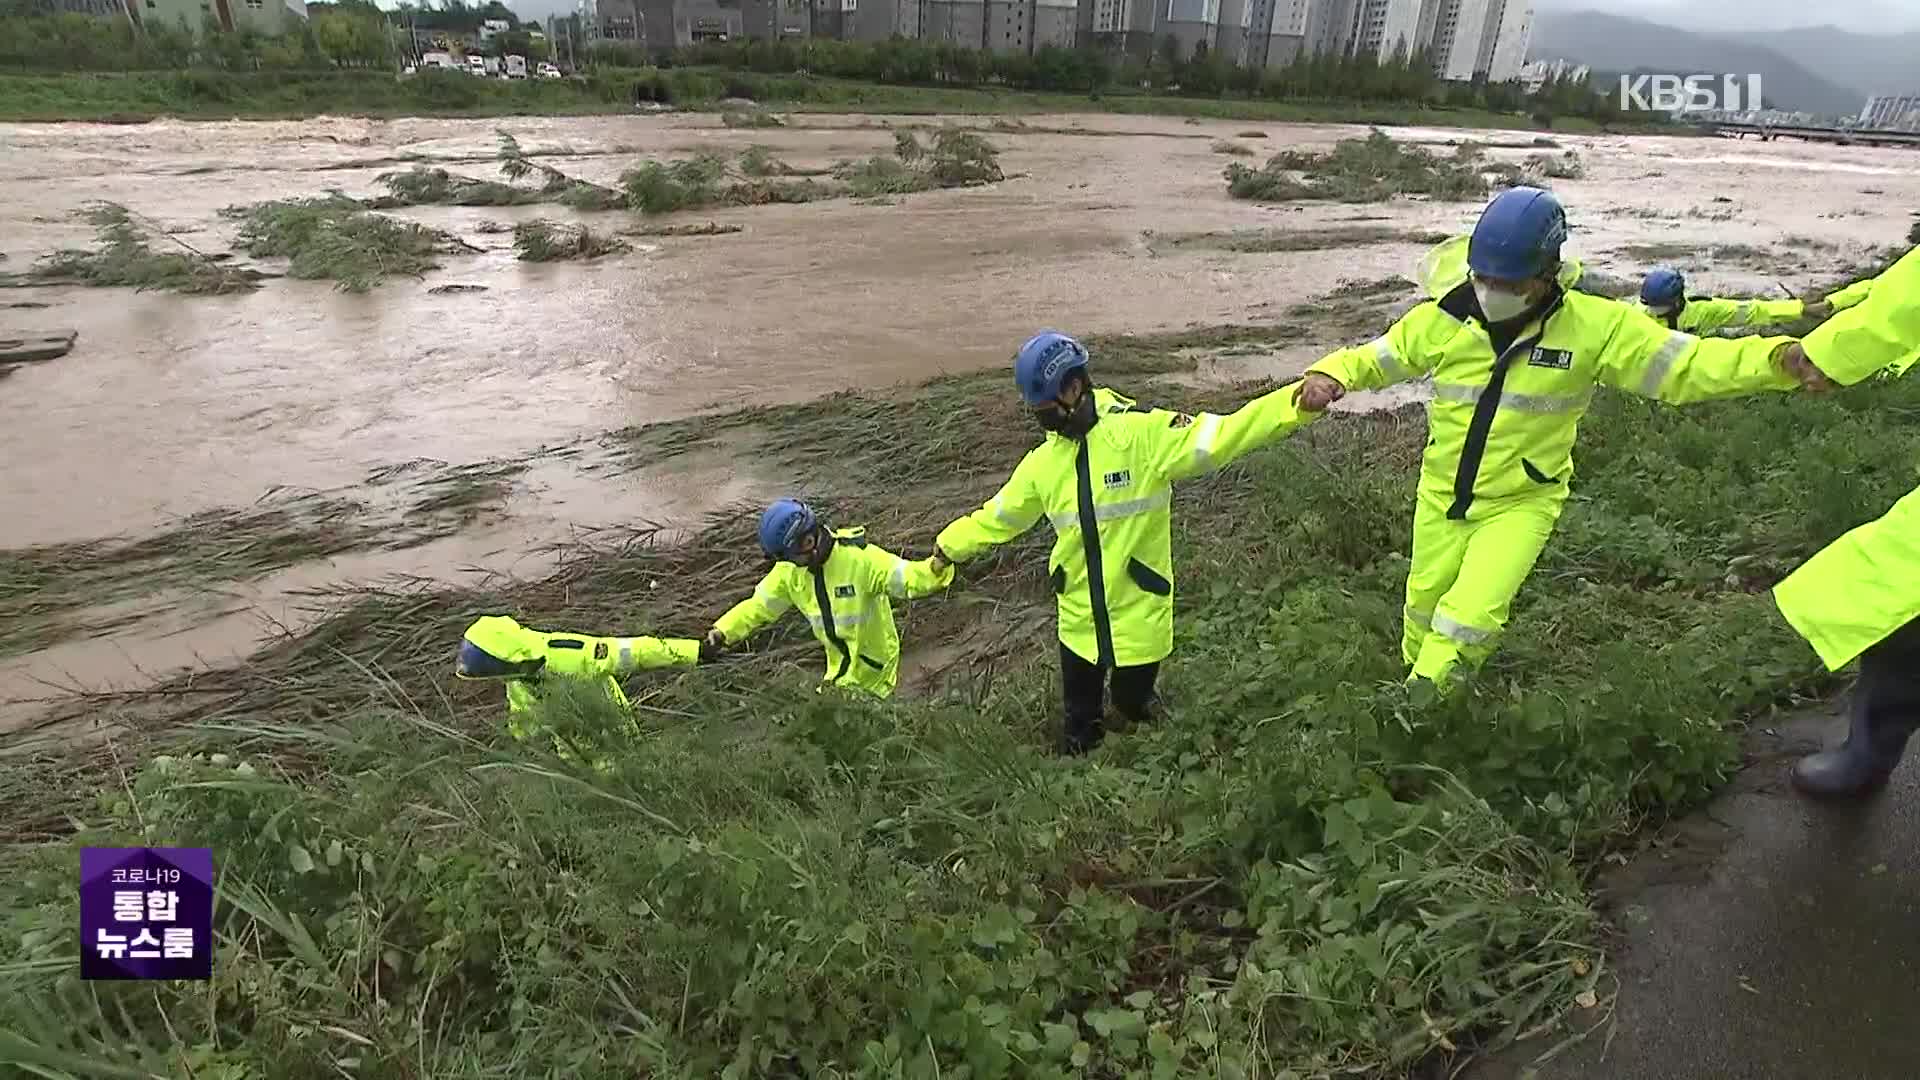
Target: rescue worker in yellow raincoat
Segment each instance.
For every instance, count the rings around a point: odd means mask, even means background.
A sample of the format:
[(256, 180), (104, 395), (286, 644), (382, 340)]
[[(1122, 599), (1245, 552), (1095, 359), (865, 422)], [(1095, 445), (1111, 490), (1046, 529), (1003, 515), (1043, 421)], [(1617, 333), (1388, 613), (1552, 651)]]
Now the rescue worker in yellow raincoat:
[[(530, 629), (505, 616), (484, 616), (466, 629), (456, 663), (456, 676), (465, 679), (497, 679), (505, 682), (508, 705), (508, 730), (517, 739), (527, 741), (542, 733), (533, 711), (545, 679), (562, 677), (596, 681), (622, 711), (631, 707), (619, 679), (640, 670), (694, 665), (713, 656), (715, 651), (696, 640), (645, 637), (600, 637)], [(557, 753), (567, 760), (575, 757), (557, 735), (553, 736)]]
[(738, 643), (794, 608), (806, 617), (826, 653), (825, 684), (861, 691), (883, 698), (890, 696), (897, 684), (900, 648), (891, 600), (925, 597), (945, 589), (953, 580), (953, 568), (928, 561), (910, 562), (868, 542), (860, 528), (831, 532), (808, 505), (784, 498), (770, 505), (761, 518), (757, 537), (764, 553), (776, 563), (751, 594), (720, 618), (706, 637), (712, 648)]
[(1663, 267), (1650, 272), (1643, 281), (1640, 293), (1640, 305), (1646, 313), (1670, 328), (1697, 335), (1704, 335), (1726, 327), (1769, 326), (1794, 322), (1804, 317), (1820, 320), (1832, 314), (1835, 307), (1824, 299), (1808, 303), (1792, 298), (1776, 300), (1688, 297), (1684, 277), (1678, 270)]
[(1297, 408), (1292, 384), (1256, 400), (1230, 415), (1186, 415), (1129, 404), (1116, 409), (1091, 386), (1086, 348), (1065, 334), (1047, 331), (1025, 342), (1015, 358), (1015, 379), (1022, 396), (1047, 434), (1043, 443), (1026, 455), (997, 495), (979, 510), (948, 525), (937, 537), (936, 564), (968, 561), (1048, 520), (1057, 535), (1048, 564), (1057, 604), (1065, 718), (1062, 746), (1068, 754), (1088, 751), (1102, 739), (1103, 700), (1110, 671), (1115, 708), (1134, 722), (1147, 720), (1159, 663), (1172, 652), (1174, 609), (1170, 501), (1174, 482), (1218, 468), (1314, 419)]
[(1791, 338), (1701, 339), (1665, 328), (1621, 302), (1572, 290), (1581, 268), (1559, 257), (1567, 229), (1564, 211), (1552, 193), (1517, 186), (1502, 192), (1485, 208), (1470, 238), (1456, 238), (1430, 252), (1422, 271), (1430, 298), (1370, 343), (1336, 352), (1310, 367), (1300, 390), (1302, 408), (1320, 409), (1352, 390), (1371, 390), (1430, 374), (1433, 381), (1428, 440), (1419, 481), (1401, 647), (1412, 678), (1444, 683), (1459, 663), (1476, 666), (1492, 652), (1516, 594), (1542, 551), (1567, 497), (1577, 425), (1599, 383), (1675, 404), (1799, 386), (1777, 361)]
[[(1857, 657), (1862, 667), (1852, 695), (1849, 730), (1842, 746), (1801, 759), (1791, 772), (1796, 787), (1813, 797), (1848, 798), (1880, 789), (1901, 759), (1909, 737), (1920, 724), (1920, 491), (1917, 487), (1876, 520), (1857, 527), (1819, 552), (1773, 589), (1776, 604), (1789, 623), (1809, 642), (1830, 670), (1838, 670)], [(1877, 279), (1867, 298), (1811, 332), (1789, 355), (1789, 363), (1810, 362), (1822, 378), (1848, 386), (1877, 372), (1902, 373), (1920, 356), (1920, 248), (1915, 248)]]

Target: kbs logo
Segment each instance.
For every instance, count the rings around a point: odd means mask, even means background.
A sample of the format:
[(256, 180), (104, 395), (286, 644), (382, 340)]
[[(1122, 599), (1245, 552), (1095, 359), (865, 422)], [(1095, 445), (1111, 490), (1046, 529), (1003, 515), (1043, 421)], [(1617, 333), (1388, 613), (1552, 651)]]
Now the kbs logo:
[(1756, 73), (1744, 75), (1656, 75), (1620, 76), (1619, 108), (1623, 111), (1658, 111), (1671, 113), (1708, 111), (1737, 112), (1757, 110), (1763, 107), (1762, 76)]

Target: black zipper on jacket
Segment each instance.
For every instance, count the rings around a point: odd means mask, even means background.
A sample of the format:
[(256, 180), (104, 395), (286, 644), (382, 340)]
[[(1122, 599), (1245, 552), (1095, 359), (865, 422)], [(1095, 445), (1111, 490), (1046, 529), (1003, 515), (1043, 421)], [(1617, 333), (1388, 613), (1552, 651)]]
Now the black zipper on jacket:
[(836, 631), (829, 592), (824, 581), (825, 564), (809, 568), (812, 576), (815, 596), (820, 609), (823, 632), (831, 646), (838, 650), (841, 658), (839, 668), (827, 681), (837, 684), (846, 674), (851, 664), (851, 653), (849, 647)]
[(1539, 317), (1539, 330), (1531, 336), (1515, 340), (1497, 357), (1488, 383), (1476, 403), (1463, 446), (1454, 484), (1454, 500), (1447, 512), (1447, 517), (1454, 520), (1464, 520), (1473, 501), (1477, 477), (1508, 372), (1515, 358), (1538, 343), (1544, 336), (1548, 322), (1564, 301), (1564, 292), (1559, 292)]
[(1104, 585), (1104, 569), (1091, 478), (1089, 442), (1082, 438), (1076, 460), (1078, 499), (1078, 514), (1089, 578), (1089, 589), (1098, 655), (1097, 664), (1104, 669), (1115, 665), (1115, 658), (1112, 630)]

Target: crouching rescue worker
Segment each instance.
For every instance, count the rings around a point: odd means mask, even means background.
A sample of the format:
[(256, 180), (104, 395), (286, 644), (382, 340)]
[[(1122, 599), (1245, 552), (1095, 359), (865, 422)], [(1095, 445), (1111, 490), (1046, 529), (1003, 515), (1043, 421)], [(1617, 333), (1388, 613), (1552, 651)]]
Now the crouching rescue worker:
[(1581, 268), (1559, 258), (1567, 227), (1562, 206), (1545, 190), (1518, 186), (1498, 194), (1484, 211), (1470, 237), (1451, 240), (1430, 252), (1422, 269), (1429, 298), (1374, 341), (1334, 353), (1310, 367), (1300, 390), (1303, 408), (1320, 409), (1352, 390), (1371, 390), (1431, 373), (1434, 393), (1428, 408), (1429, 436), (1418, 487), (1401, 647), (1413, 678), (1442, 682), (1462, 660), (1475, 666), (1492, 652), (1515, 597), (1556, 524), (1573, 474), (1572, 445), (1597, 383), (1673, 404), (1761, 391), (1794, 389), (1799, 383), (1776, 362), (1792, 342), (1787, 338), (1699, 339), (1661, 326), (1620, 302), (1571, 290)]
[[(1840, 747), (1800, 759), (1792, 770), (1792, 780), (1803, 793), (1822, 798), (1848, 798), (1872, 793), (1887, 782), (1920, 720), (1920, 491), (1917, 487), (1878, 519), (1857, 527), (1819, 552), (1773, 589), (1776, 604), (1789, 623), (1808, 641), (1829, 669), (1836, 671), (1858, 657), (1861, 670), (1852, 694), (1848, 732)], [(1876, 280), (1869, 296), (1809, 334), (1788, 359), (1809, 361), (1826, 380), (1850, 386), (1881, 370), (1904, 371), (1920, 353), (1920, 248), (1914, 249)]]
[(1048, 564), (1057, 605), (1065, 716), (1062, 746), (1066, 753), (1085, 753), (1103, 738), (1103, 702), (1110, 672), (1115, 708), (1132, 721), (1147, 719), (1159, 663), (1172, 652), (1174, 609), (1170, 502), (1173, 482), (1216, 469), (1314, 419), (1296, 406), (1294, 384), (1257, 399), (1230, 415), (1186, 415), (1132, 405), (1108, 412), (1090, 381), (1088, 353), (1079, 342), (1051, 330), (1027, 340), (1014, 359), (1015, 382), (1046, 435), (1044, 442), (1025, 456), (998, 494), (981, 509), (948, 525), (938, 536), (935, 563), (966, 562), (1048, 520), (1057, 535)]
[(1808, 303), (1798, 299), (1733, 299), (1687, 296), (1685, 278), (1677, 269), (1661, 267), (1646, 275), (1640, 291), (1640, 303), (1645, 312), (1671, 329), (1701, 336), (1726, 327), (1769, 326), (1793, 322), (1803, 318), (1824, 319), (1833, 313), (1834, 305), (1825, 300)]
[(830, 531), (810, 506), (786, 498), (770, 505), (759, 522), (758, 539), (763, 552), (775, 563), (751, 595), (723, 615), (709, 632), (705, 643), (712, 649), (738, 643), (794, 608), (805, 615), (827, 655), (824, 683), (886, 697), (891, 695), (897, 683), (900, 647), (891, 600), (925, 597), (945, 589), (953, 581), (953, 568), (928, 561), (910, 562), (868, 543), (861, 528)]
[[(456, 676), (465, 679), (497, 679), (505, 682), (509, 733), (523, 742), (542, 733), (533, 709), (545, 681), (555, 676), (598, 682), (610, 700), (624, 711), (630, 706), (619, 679), (640, 670), (694, 665), (713, 656), (715, 650), (695, 640), (646, 637), (598, 637), (525, 628), (508, 616), (487, 616), (477, 619), (465, 632), (456, 665)], [(555, 734), (555, 750), (563, 759), (574, 760), (574, 755)], [(638, 733), (629, 720), (629, 730)]]

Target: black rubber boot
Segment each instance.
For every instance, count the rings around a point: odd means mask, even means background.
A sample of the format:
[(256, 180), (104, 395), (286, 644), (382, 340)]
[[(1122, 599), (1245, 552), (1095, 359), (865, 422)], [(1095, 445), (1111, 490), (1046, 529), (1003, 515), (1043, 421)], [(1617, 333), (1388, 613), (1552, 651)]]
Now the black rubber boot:
[(1064, 727), (1060, 748), (1063, 755), (1074, 756), (1086, 754), (1098, 746), (1103, 740), (1105, 732), (1102, 722), (1097, 719), (1090, 722), (1076, 723), (1074, 718), (1069, 716)]
[(1903, 685), (1913, 677), (1907, 673), (1892, 674), (1876, 670), (1876, 665), (1866, 664), (1854, 690), (1848, 734), (1842, 746), (1804, 757), (1794, 765), (1790, 778), (1802, 793), (1821, 799), (1849, 799), (1870, 795), (1883, 787), (1900, 761), (1913, 728), (1914, 714), (1905, 707), (1910, 688)]

